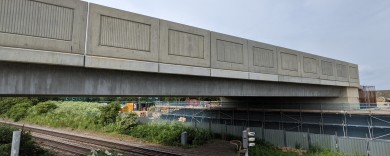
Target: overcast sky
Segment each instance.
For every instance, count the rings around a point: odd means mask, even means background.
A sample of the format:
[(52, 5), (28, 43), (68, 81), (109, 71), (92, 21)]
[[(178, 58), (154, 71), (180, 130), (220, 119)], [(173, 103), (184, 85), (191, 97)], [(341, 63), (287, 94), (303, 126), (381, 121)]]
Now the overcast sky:
[(358, 64), (359, 66), (361, 85), (372, 85), (379, 89), (390, 89), (390, 0), (85, 0), (90, 2), (136, 13), (172, 21), (214, 31), (249, 39), (310, 53)]

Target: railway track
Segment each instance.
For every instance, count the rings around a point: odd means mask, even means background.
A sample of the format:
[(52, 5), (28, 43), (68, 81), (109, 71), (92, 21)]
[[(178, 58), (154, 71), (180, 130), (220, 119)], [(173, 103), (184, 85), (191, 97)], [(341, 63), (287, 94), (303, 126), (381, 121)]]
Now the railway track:
[(56, 131), (36, 127), (26, 126), (22, 124), (9, 122), (0, 120), (0, 123), (5, 124), (11, 125), (31, 132), (35, 140), (40, 143), (47, 147), (51, 148), (55, 148), (61, 151), (64, 151), (69, 153), (73, 153), (75, 155), (85, 155), (89, 153), (93, 149), (111, 149), (125, 155), (144, 156), (179, 156), (180, 154), (175, 153), (168, 151), (164, 151), (156, 149), (149, 149), (141, 147), (133, 146), (113, 141), (104, 140), (99, 138), (86, 137), (84, 136)]

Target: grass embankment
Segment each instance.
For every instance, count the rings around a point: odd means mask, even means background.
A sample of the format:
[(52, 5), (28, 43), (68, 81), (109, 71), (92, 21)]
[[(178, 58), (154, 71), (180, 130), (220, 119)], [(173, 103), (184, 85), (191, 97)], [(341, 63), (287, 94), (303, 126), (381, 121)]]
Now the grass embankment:
[[(189, 147), (202, 145), (217, 135), (213, 135), (208, 131), (186, 126), (178, 122), (168, 123), (170, 122), (155, 124), (141, 124), (137, 123), (137, 118), (135, 114), (129, 113), (118, 113), (120, 107), (119, 103), (115, 102), (108, 105), (102, 105), (98, 103), (84, 102), (62, 102), (52, 101), (40, 102), (36, 100), (27, 98), (0, 98), (0, 116), (12, 119), (16, 121), (20, 121), (53, 127), (69, 128), (81, 130), (89, 130), (101, 132), (107, 132), (130, 135), (137, 138), (141, 138), (150, 142), (173, 146), (180, 146), (180, 134), (185, 131), (188, 133), (188, 139)], [(306, 153), (290, 151), (285, 152), (263, 141), (259, 141), (256, 147), (250, 149), (250, 155), (267, 156), (293, 156), (302, 154), (308, 156), (344, 156), (344, 154), (323, 150), (310, 149)]]
[(204, 144), (211, 138), (211, 134), (207, 131), (186, 126), (180, 123), (166, 124), (141, 124), (137, 123), (137, 118), (136, 114), (130, 113), (118, 113), (120, 106), (118, 102), (114, 102), (107, 105), (103, 105), (98, 103), (82, 102), (59, 102), (55, 101), (37, 102), (34, 103), (31, 99), (23, 98), (0, 98), (0, 105), (7, 105), (7, 110), (3, 111), (0, 115), (7, 118), (10, 118), (16, 121), (21, 121), (35, 124), (61, 128), (69, 128), (81, 130), (89, 130), (103, 132), (109, 132), (129, 135), (135, 137), (144, 139), (150, 142), (174, 146), (180, 146), (180, 136), (182, 132), (186, 131), (188, 135), (188, 146), (196, 146)]

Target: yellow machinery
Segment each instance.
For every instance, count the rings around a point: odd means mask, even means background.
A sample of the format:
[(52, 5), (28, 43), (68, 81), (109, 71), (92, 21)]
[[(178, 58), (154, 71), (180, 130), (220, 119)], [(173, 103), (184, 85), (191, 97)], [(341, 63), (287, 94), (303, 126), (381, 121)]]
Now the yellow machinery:
[(120, 111), (123, 112), (133, 112), (134, 110), (134, 104), (132, 103), (128, 103), (123, 107), (122, 108)]

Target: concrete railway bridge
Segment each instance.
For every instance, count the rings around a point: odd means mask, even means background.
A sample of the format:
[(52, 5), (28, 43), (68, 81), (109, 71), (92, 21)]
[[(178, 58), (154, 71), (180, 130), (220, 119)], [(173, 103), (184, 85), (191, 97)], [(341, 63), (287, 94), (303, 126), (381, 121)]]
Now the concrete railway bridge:
[[(236, 125), (295, 131), (329, 134), (336, 134), (342, 136), (362, 137), (390, 139), (390, 118), (387, 111), (362, 110), (359, 106), (358, 96), (359, 78), (358, 65), (351, 63), (233, 36), (120, 10), (78, 0), (0, 0), (0, 96), (149, 96), (222, 97), (222, 101), (230, 103), (234, 106), (210, 109), (178, 108), (162, 105), (158, 109), (170, 110), (161, 117), (175, 120), (179, 116), (185, 116), (192, 122), (206, 122), (217, 125)], [(344, 108), (336, 110), (340, 106)]]
[(294, 98), (296, 102), (347, 103), (358, 103), (359, 74), (357, 65), (350, 63), (268, 44), (232, 36), (190, 26), (85, 2), (77, 0), (0, 0), (0, 96), (140, 96), (205, 96), (224, 97), (228, 101), (238, 100), (243, 97), (264, 100), (278, 101), (282, 97)]
[[(358, 65), (294, 50), (185, 25), (77, 0), (0, 0), (0, 96), (176, 96), (197, 97), (201, 96), (222, 97), (223, 101), (233, 103), (234, 107), (204, 111), (185, 108), (178, 109), (164, 116), (170, 118), (176, 114), (188, 116), (192, 119), (220, 123), (256, 126), (274, 129), (292, 129), (303, 131), (310, 128), (313, 132), (346, 135), (359, 136), (368, 134), (379, 137), (385, 133), (390, 133), (387, 112), (376, 114), (364, 112), (346, 113), (326, 110), (322, 108), (337, 108), (341, 105), (351, 109), (359, 110), (358, 92), (359, 80)], [(251, 101), (251, 106), (247, 105), (244, 101)]]

